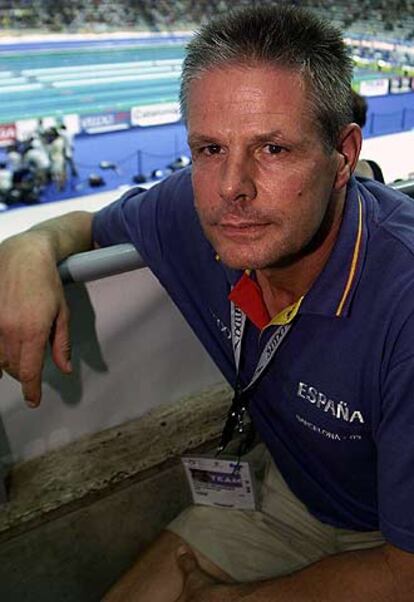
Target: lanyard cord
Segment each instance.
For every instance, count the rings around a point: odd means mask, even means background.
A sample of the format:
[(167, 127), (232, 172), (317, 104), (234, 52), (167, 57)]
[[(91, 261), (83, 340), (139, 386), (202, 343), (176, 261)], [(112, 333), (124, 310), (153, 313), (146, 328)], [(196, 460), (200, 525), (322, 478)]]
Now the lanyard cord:
[(241, 346), (246, 324), (246, 314), (232, 302), (231, 305), (231, 331), (233, 351), (236, 367), (236, 382), (232, 402), (223, 430), (217, 453), (221, 453), (232, 439), (235, 431), (241, 434), (245, 434), (245, 437), (241, 444), (239, 452), (239, 456), (246, 451), (252, 442), (254, 437), (254, 429), (251, 423), (246, 423), (245, 417), (248, 409), (250, 393), (270, 364), (276, 352), (292, 326), (292, 323), (283, 324), (279, 326), (270, 338), (260, 356), (253, 375), (249, 383), (243, 388), (240, 381), (240, 368)]

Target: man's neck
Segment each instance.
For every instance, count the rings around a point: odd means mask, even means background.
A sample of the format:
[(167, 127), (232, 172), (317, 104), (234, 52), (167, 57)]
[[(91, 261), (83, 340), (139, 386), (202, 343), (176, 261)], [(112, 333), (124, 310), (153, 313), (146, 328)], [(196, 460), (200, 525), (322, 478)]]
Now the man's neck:
[(322, 271), (328, 260), (337, 238), (342, 220), (345, 195), (345, 190), (343, 195), (335, 204), (335, 213), (332, 217), (331, 225), (321, 244), (311, 251), (290, 264), (282, 267), (271, 267), (256, 271), (257, 281), (262, 291), (264, 301), (270, 316), (274, 316), (306, 294)]
[(294, 303), (301, 297), (305, 295), (311, 287), (322, 269), (323, 265), (317, 270), (314, 262), (309, 262), (305, 260), (309, 258), (302, 258), (298, 264), (284, 268), (274, 268), (256, 271), (257, 281), (262, 291), (263, 299), (270, 316), (273, 317), (285, 308)]

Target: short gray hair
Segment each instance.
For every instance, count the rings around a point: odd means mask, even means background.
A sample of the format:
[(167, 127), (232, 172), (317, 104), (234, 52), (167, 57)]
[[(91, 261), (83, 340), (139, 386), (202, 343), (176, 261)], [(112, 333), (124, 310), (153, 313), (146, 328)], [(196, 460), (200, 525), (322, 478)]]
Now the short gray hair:
[(277, 5), (257, 6), (236, 10), (214, 19), (202, 27), (189, 42), (183, 66), (180, 94), (181, 114), (186, 121), (188, 92), (192, 81), (210, 70), (232, 64), (243, 64), (250, 65), (265, 64), (289, 68), (300, 72), (308, 84), (309, 104), (320, 130), (323, 141), (329, 149), (336, 146), (341, 129), (352, 121), (352, 105), (351, 92), (352, 62), (340, 31), (330, 23), (305, 9), (281, 4)]

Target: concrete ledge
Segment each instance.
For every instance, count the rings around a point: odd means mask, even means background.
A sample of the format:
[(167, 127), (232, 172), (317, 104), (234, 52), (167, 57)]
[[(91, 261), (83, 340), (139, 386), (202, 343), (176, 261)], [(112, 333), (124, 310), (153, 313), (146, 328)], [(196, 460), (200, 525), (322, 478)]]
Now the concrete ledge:
[(12, 537), (83, 506), (140, 480), (149, 478), (152, 474), (178, 462), (177, 458), (184, 452), (212, 442), (218, 437), (222, 429), (231, 394), (228, 386), (222, 385), (193, 397), (184, 399), (177, 403), (158, 407), (144, 417), (79, 441), (37, 459), (28, 461), (14, 467), (9, 477), (9, 501), (0, 510), (0, 544)]
[(167, 406), (159, 407), (144, 417), (77, 442), (43, 457), (14, 467), (10, 482), (10, 502), (0, 509), (0, 601), (11, 602), (98, 602), (109, 588), (133, 562), (137, 556), (191, 500), (179, 456), (186, 451), (214, 448), (222, 428), (231, 394), (227, 387), (219, 386), (195, 396)]

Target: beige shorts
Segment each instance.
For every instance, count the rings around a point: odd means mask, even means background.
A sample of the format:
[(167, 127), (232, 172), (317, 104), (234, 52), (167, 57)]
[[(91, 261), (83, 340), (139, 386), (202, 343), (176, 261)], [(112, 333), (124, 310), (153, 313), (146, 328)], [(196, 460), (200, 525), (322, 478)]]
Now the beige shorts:
[(232, 510), (205, 506), (191, 506), (178, 516), (167, 528), (182, 537), (192, 547), (200, 552), (238, 582), (246, 582), (278, 577), (298, 570), (326, 556), (353, 550), (375, 547), (384, 543), (384, 539), (379, 531), (366, 532), (354, 531), (336, 528), (322, 523), (308, 512), (306, 508), (295, 496), (288, 487), (265, 448), (261, 446), (264, 463), (264, 476), (259, 488), (259, 511)]

